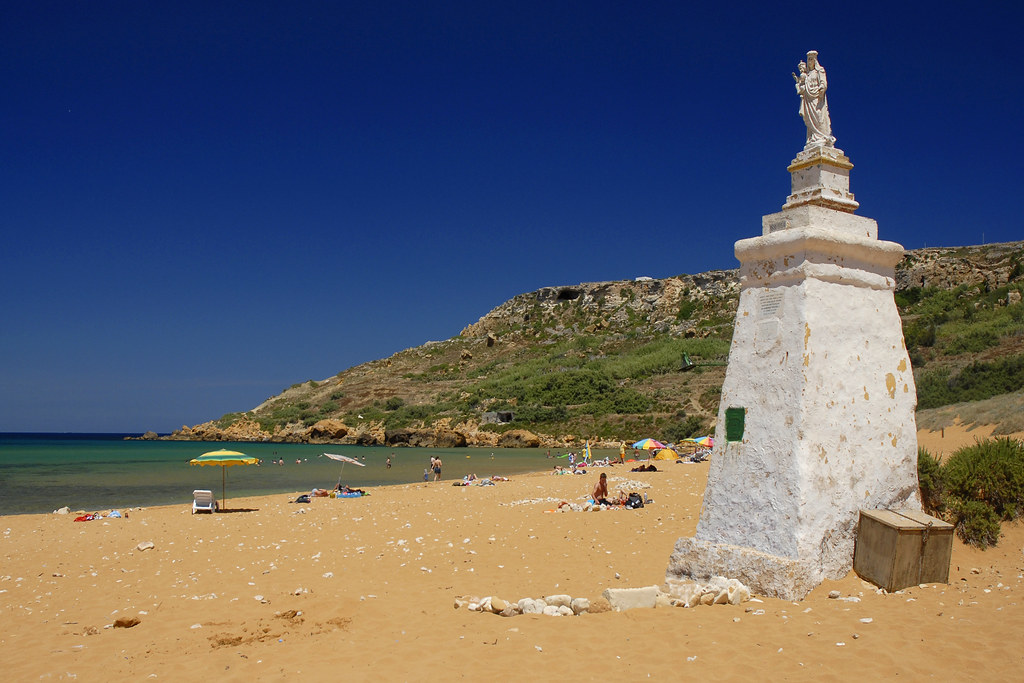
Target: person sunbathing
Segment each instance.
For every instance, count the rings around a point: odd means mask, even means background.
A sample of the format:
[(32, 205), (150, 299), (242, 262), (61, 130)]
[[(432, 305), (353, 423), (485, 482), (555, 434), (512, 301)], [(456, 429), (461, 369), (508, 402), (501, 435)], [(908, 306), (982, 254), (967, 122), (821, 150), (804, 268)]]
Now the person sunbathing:
[(592, 497), (595, 503), (603, 505), (613, 505), (614, 503), (608, 499), (609, 493), (608, 494), (607, 477), (606, 473), (602, 472), (592, 492)]

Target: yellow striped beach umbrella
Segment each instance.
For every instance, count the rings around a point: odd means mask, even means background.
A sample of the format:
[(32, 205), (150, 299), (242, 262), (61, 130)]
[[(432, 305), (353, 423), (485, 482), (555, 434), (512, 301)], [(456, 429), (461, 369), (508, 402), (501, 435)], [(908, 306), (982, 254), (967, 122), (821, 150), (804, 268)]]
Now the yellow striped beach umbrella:
[(189, 465), (208, 466), (220, 466), (222, 469), (222, 502), (221, 509), (226, 511), (225, 504), (226, 498), (225, 494), (226, 488), (226, 468), (231, 466), (256, 464), (258, 459), (240, 452), (227, 450), (217, 450), (205, 453), (198, 457), (190, 460)]

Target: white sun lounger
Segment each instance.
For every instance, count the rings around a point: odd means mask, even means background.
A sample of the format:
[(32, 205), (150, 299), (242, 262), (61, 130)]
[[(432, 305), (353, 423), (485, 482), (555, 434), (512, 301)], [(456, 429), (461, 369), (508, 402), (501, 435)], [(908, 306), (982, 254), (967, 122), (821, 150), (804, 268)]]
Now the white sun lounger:
[(211, 490), (193, 490), (194, 500), (192, 506), (192, 515), (199, 511), (206, 511), (212, 513), (217, 511), (218, 504)]

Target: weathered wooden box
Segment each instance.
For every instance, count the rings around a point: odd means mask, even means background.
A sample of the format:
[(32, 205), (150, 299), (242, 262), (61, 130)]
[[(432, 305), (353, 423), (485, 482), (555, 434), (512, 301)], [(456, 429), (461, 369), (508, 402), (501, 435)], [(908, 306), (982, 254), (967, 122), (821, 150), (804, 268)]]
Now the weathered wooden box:
[(890, 592), (921, 583), (947, 583), (951, 558), (953, 531), (952, 525), (921, 512), (881, 510), (861, 510), (854, 557), (854, 569), (859, 576)]

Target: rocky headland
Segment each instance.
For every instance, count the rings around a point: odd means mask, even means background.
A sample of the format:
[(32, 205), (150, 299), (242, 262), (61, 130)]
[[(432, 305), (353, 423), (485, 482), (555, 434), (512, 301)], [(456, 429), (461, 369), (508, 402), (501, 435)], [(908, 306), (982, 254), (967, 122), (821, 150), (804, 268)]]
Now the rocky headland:
[[(149, 432), (143, 438), (207, 441), (252, 441), (428, 447), (504, 447), (575, 448), (587, 441), (599, 447), (614, 447), (647, 431), (682, 434), (682, 429), (712, 431), (739, 291), (737, 269), (655, 279), (650, 278), (549, 287), (516, 296), (501, 304), (448, 340), (431, 342), (345, 370), (324, 380), (299, 382), (250, 410), (180, 429), (164, 437)], [(950, 291), (969, 309), (1019, 306), (1024, 265), (1024, 241), (1001, 244), (910, 250), (897, 268), (897, 301), (918, 299), (921, 292)], [(577, 375), (629, 354), (642, 355), (667, 340), (678, 340), (677, 360), (650, 371), (604, 371), (592, 393), (630, 392), (637, 407), (592, 410), (579, 399), (548, 397), (528, 400), (498, 381), (521, 373), (520, 384), (541, 372), (550, 375)], [(915, 367), (959, 369), (977, 360), (1021, 353), (1021, 334), (1005, 332), (979, 353), (940, 349), (934, 340), (918, 354), (907, 341)], [(903, 324), (941, 324), (945, 318), (923, 316), (916, 309), (902, 306)], [(532, 370), (538, 358), (547, 359), (543, 371)]]

